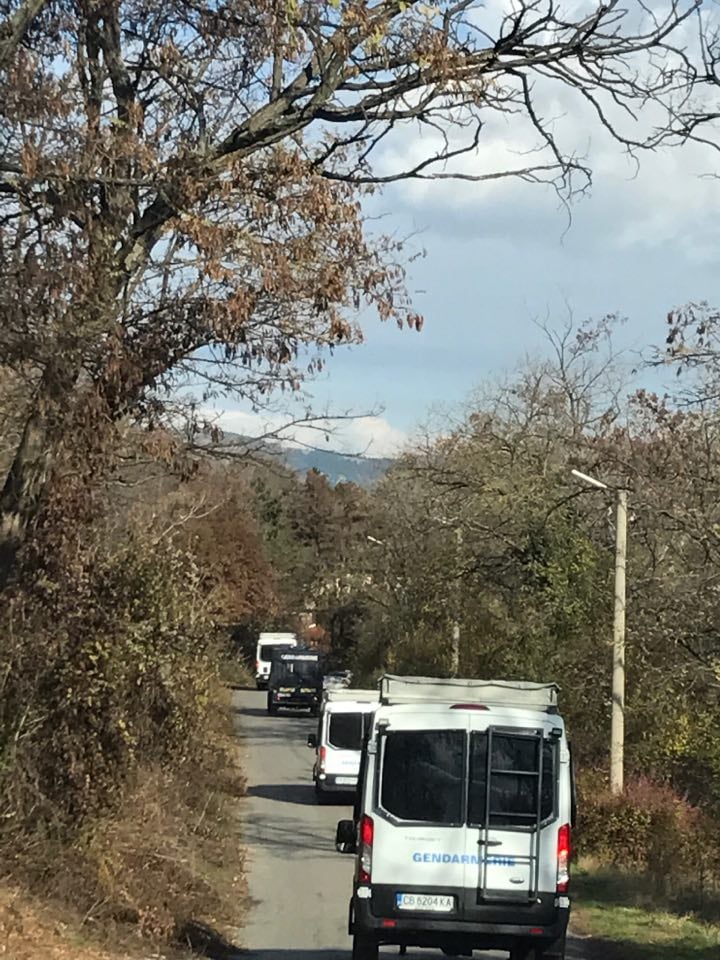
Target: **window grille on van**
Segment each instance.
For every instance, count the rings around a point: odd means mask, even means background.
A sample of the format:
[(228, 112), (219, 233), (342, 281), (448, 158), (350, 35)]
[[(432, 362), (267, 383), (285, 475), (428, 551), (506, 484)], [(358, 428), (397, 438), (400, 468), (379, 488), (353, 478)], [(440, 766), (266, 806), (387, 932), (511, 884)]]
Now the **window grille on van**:
[[(510, 828), (535, 826), (537, 820), (543, 821), (552, 816), (554, 805), (554, 744), (536, 733), (532, 735), (493, 731), (471, 734), (470, 753), (468, 822), (473, 825)], [(491, 744), (491, 757), (487, 756)]]

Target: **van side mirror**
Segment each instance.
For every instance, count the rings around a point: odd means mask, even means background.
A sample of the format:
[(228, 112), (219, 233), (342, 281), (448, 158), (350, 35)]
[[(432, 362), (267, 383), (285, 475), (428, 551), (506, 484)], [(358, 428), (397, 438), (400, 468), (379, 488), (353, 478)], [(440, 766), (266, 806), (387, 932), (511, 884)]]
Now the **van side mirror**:
[(348, 853), (352, 854), (356, 853), (357, 849), (355, 827), (354, 821), (350, 820), (340, 820), (337, 825), (335, 846), (338, 853)]
[(314, 734), (309, 734), (307, 738), (307, 746), (310, 748), (317, 749), (317, 736)]

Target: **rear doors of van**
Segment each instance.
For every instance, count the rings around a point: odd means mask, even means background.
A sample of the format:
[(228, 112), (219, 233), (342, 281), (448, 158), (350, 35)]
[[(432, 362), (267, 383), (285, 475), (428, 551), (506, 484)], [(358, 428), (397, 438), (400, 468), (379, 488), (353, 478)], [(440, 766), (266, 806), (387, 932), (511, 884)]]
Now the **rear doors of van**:
[(555, 898), (562, 800), (560, 792), (561, 729), (543, 716), (524, 723), (477, 711), (444, 711), (398, 717), (378, 740), (375, 768), (377, 814), (374, 825), (372, 888), (379, 884), (394, 901), (385, 907), (412, 911), (418, 895), (425, 909), (458, 914), (471, 921), (491, 914), (493, 906), (522, 907), (545, 899), (550, 907)]
[(354, 792), (357, 787), (362, 748), (371, 727), (373, 713), (377, 706), (377, 697), (370, 691), (370, 699), (359, 701), (330, 699), (325, 706), (321, 717), (316, 774), (316, 781), (321, 792)]

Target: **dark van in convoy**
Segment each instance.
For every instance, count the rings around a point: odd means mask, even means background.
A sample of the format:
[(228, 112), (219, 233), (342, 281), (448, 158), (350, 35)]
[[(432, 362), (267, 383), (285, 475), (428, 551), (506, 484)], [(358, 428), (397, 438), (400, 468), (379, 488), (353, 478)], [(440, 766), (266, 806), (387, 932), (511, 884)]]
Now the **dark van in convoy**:
[(267, 713), (275, 716), (280, 708), (297, 709), (309, 709), (314, 716), (318, 712), (323, 688), (323, 654), (316, 650), (298, 647), (279, 651), (273, 659), (268, 684)]

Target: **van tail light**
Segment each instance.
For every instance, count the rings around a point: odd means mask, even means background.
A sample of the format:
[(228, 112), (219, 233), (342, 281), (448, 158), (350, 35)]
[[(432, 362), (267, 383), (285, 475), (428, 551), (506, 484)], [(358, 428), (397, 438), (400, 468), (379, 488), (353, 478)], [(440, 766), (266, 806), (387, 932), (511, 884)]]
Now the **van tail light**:
[(570, 877), (571, 839), (571, 828), (569, 824), (561, 826), (558, 833), (557, 850), (557, 893), (564, 894), (568, 892)]
[(372, 853), (374, 833), (374, 824), (372, 818), (366, 815), (361, 818), (360, 827), (359, 869), (358, 876), (359, 883), (371, 883), (372, 861)]
[(318, 753), (318, 758), (319, 770), (324, 773), (326, 763), (327, 751), (326, 746), (320, 746)]
[(256, 659), (255, 664), (256, 671), (257, 673), (260, 669), (260, 661)]

